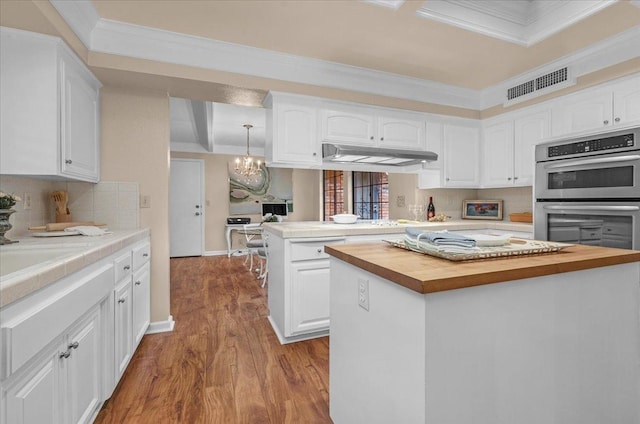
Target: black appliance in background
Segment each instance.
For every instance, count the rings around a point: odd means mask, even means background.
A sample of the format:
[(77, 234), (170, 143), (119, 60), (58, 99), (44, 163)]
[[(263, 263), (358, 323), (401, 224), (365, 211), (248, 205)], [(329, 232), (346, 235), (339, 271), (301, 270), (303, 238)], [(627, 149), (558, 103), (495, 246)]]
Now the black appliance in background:
[(239, 225), (244, 224), (248, 224), (251, 222), (251, 218), (247, 217), (228, 217), (227, 220), (227, 224), (235, 224)]

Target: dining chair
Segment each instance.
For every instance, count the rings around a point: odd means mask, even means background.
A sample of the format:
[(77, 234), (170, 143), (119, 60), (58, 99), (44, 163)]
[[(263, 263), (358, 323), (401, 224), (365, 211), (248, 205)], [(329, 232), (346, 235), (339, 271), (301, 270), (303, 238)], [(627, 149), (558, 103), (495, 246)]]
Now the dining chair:
[[(267, 266), (268, 257), (266, 237), (260, 224), (247, 224), (243, 226), (243, 232), (246, 240), (247, 256), (245, 259), (245, 264), (249, 261), (249, 269), (258, 274), (258, 279), (263, 279), (262, 288), (266, 284)], [(260, 268), (254, 269), (254, 256), (258, 256), (260, 260)]]

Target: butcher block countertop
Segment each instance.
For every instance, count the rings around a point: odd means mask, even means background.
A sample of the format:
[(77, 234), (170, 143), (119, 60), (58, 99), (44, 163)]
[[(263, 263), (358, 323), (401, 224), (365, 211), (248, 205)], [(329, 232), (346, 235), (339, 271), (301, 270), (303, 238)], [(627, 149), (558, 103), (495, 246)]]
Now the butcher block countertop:
[(423, 294), (516, 280), (640, 261), (640, 251), (578, 245), (568, 247), (557, 253), (525, 256), (500, 259), (474, 260), (455, 262), (397, 248), (383, 242), (325, 246), (325, 252), (341, 260), (415, 291)]

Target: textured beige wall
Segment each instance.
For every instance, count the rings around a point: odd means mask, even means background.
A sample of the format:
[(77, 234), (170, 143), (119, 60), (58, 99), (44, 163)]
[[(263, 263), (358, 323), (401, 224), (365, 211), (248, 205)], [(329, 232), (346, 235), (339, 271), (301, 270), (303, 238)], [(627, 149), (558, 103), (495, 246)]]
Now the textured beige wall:
[[(235, 159), (235, 156), (214, 154), (204, 154), (180, 152), (171, 152), (171, 158), (204, 159), (205, 167), (205, 252), (218, 252), (226, 250), (225, 229), (226, 219), (229, 215), (229, 189), (227, 171), (227, 164)], [(294, 212), (289, 215), (288, 221), (299, 221), (318, 220), (320, 195), (319, 190), (319, 179), (322, 171), (299, 169), (293, 169), (293, 200)], [(260, 221), (260, 215), (249, 215), (254, 223)], [(234, 247), (243, 240), (234, 234)]]
[(101, 180), (138, 182), (141, 195), (151, 195), (151, 208), (140, 209), (140, 226), (150, 228), (152, 256), (151, 263), (151, 321), (166, 321), (170, 314), (169, 247), (169, 137), (170, 131), (169, 98), (166, 93), (123, 90), (107, 87), (103, 87), (101, 94)]

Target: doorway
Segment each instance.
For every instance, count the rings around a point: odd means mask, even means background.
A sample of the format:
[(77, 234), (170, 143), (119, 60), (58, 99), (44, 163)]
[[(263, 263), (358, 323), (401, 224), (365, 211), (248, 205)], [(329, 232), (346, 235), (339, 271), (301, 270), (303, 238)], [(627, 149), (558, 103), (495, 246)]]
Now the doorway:
[(199, 159), (176, 159), (170, 160), (170, 257), (202, 256), (204, 249), (204, 209), (203, 205), (204, 193), (204, 161)]

